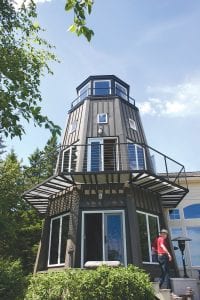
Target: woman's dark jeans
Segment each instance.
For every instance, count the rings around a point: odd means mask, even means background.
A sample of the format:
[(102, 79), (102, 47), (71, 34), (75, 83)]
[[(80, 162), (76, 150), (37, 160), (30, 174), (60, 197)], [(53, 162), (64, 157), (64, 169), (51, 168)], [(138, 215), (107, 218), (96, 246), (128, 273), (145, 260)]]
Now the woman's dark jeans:
[(161, 288), (161, 287), (166, 280), (167, 288), (167, 289), (171, 289), (170, 277), (169, 272), (169, 260), (167, 255), (165, 254), (161, 255), (158, 255), (158, 260), (161, 270), (161, 274), (159, 287)]

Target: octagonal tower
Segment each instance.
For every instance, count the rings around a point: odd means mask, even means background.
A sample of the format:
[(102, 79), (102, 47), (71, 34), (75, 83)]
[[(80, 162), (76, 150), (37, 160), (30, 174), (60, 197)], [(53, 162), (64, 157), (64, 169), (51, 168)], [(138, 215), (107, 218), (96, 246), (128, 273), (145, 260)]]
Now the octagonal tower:
[[(77, 87), (77, 97), (72, 103), (68, 115), (68, 120), (58, 158), (55, 174), (43, 183), (24, 193), (24, 198), (37, 209), (39, 213), (45, 216), (44, 227), (35, 267), (35, 271), (46, 270), (50, 268), (79, 267), (83, 268), (88, 261), (120, 261), (122, 265), (132, 264), (142, 267), (152, 274), (157, 273), (158, 264), (152, 260), (151, 243), (154, 237), (158, 234), (160, 227), (167, 226), (165, 221), (163, 212), (165, 208), (174, 207), (179, 203), (188, 191), (186, 186), (179, 185), (179, 176), (183, 177), (185, 171), (184, 166), (153, 148), (148, 146), (138, 109), (135, 104), (135, 100), (130, 97), (130, 89), (129, 85), (114, 75), (99, 75), (89, 77)], [(178, 175), (172, 180), (168, 175), (173, 170)]]

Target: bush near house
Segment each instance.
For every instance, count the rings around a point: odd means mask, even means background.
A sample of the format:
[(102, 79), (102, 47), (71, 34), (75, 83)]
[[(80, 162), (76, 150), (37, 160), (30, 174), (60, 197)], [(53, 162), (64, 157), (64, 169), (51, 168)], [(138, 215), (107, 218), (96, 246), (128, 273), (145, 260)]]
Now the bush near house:
[(19, 260), (12, 261), (7, 259), (0, 259), (0, 299), (3, 300), (14, 300), (18, 299), (19, 300), (24, 299), (24, 292), (26, 288), (27, 284), (27, 281), (23, 273), (21, 264)]
[(62, 300), (60, 299), (75, 300), (127, 300), (131, 299), (138, 300), (149, 300), (154, 299), (154, 294), (148, 275), (142, 270), (134, 266), (130, 265), (126, 268), (122, 267), (116, 268), (111, 268), (103, 266), (95, 270), (89, 270), (71, 269), (61, 272), (53, 272), (33, 275), (25, 297), (26, 300)]

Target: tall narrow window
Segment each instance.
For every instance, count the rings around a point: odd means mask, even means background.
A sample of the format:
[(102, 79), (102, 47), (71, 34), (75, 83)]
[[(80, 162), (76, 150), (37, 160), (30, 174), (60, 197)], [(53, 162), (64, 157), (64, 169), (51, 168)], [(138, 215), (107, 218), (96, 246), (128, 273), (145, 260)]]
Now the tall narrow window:
[(94, 81), (94, 87), (93, 94), (96, 95), (109, 95), (111, 91), (111, 84), (110, 80), (97, 80), (99, 81)]
[(128, 146), (128, 150), (129, 168), (132, 170), (141, 170), (145, 169), (145, 160), (144, 149), (140, 145), (131, 143), (129, 141)]
[(193, 240), (189, 242), (190, 251), (191, 261), (191, 265), (199, 268), (200, 266), (200, 257), (199, 253), (200, 243), (200, 228), (199, 226), (195, 226), (189, 227), (189, 226), (185, 229), (187, 229), (187, 235)]
[(70, 215), (67, 214), (57, 217), (51, 219), (50, 230), (49, 246), (49, 250), (48, 265), (62, 265), (65, 263), (65, 259), (66, 247), (68, 231), (69, 223), (69, 216)]
[(117, 150), (117, 139), (111, 139), (97, 138), (92, 138), (88, 140), (88, 149), (87, 170), (90, 171), (114, 171), (118, 169)]
[(140, 237), (140, 242), (142, 254), (142, 258), (143, 262), (147, 262), (151, 263), (153, 262), (152, 251), (151, 246), (154, 239), (158, 236), (159, 230), (159, 220), (157, 216), (141, 212), (137, 211), (139, 227)]
[(120, 84), (116, 82), (115, 83), (115, 91), (116, 95), (117, 95), (126, 100), (127, 100), (127, 88), (126, 88)]
[(74, 121), (70, 124), (69, 129), (69, 133), (74, 133), (72, 132), (76, 131), (77, 125), (77, 121)]
[(74, 172), (76, 171), (77, 155), (77, 146), (74, 145), (63, 151), (62, 169), (63, 172)]

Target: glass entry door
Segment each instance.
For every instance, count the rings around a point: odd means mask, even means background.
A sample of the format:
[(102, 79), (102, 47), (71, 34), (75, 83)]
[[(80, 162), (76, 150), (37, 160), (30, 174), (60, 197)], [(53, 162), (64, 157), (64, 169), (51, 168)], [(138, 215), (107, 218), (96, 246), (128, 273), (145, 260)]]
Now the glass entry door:
[(106, 261), (119, 260), (121, 263), (126, 265), (125, 242), (124, 211), (116, 211), (118, 212), (110, 211), (99, 212), (83, 212), (83, 226), (82, 230), (83, 234), (82, 245), (82, 267), (86, 261)]

